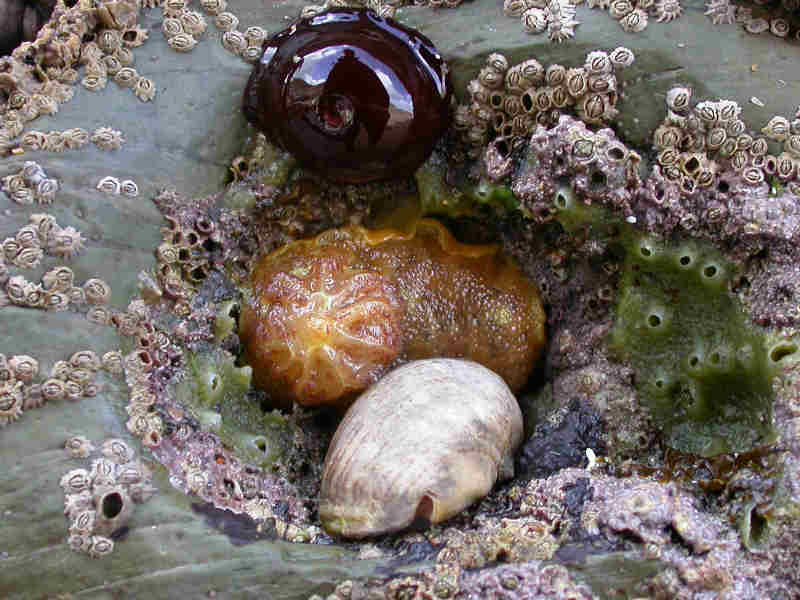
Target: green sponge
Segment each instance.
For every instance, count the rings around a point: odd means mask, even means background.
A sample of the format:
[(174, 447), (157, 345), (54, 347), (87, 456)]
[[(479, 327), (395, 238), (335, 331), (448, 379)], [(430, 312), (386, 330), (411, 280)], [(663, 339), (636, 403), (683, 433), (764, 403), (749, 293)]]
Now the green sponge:
[(554, 216), (568, 232), (583, 230), (585, 234), (608, 243), (619, 252), (623, 262), (614, 324), (607, 340), (613, 356), (633, 367), (640, 401), (649, 407), (655, 423), (663, 430), (667, 444), (680, 451), (707, 456), (728, 452), (741, 452), (775, 440), (772, 425), (773, 377), (777, 375), (788, 357), (797, 351), (797, 345), (789, 341), (770, 344), (764, 332), (750, 323), (735, 297), (728, 290), (735, 267), (709, 245), (696, 241), (669, 243), (656, 236), (644, 234), (602, 206), (583, 204), (567, 186), (557, 189), (553, 204)]
[(635, 369), (638, 389), (642, 401), (649, 406), (655, 421), (664, 431), (667, 443), (678, 450), (706, 456), (746, 450), (769, 441), (773, 436), (771, 425), (773, 394), (771, 381), (778, 371), (776, 362), (770, 358), (764, 334), (748, 322), (736, 299), (727, 291), (734, 267), (714, 250), (695, 242), (668, 244), (653, 236), (634, 233), (629, 230), (624, 238), (625, 255), (615, 322), (608, 341), (612, 351)]
[(233, 357), (226, 351), (217, 348), (207, 352), (188, 354), (188, 375), (176, 388), (176, 397), (181, 404), (188, 408), (205, 430), (217, 434), (225, 445), (234, 449), (237, 455), (246, 462), (270, 470), (291, 446), (293, 438), (290, 423), (277, 411), (265, 412), (256, 400), (248, 394), (251, 381), (251, 367), (235, 367)]

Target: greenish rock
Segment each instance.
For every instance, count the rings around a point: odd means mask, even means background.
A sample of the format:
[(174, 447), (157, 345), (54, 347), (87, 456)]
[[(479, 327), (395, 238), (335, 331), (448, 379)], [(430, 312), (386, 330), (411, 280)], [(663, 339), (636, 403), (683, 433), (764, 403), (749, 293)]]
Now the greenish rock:
[(249, 394), (252, 370), (249, 366), (235, 367), (234, 358), (225, 350), (215, 348), (207, 353), (188, 354), (187, 376), (175, 388), (175, 399), (183, 405), (189, 408), (204, 430), (217, 434), (226, 445), (233, 448), (239, 458), (268, 470), (273, 469), (276, 462), (284, 456), (292, 442), (292, 430), (286, 418), (277, 411), (265, 412), (256, 398)]

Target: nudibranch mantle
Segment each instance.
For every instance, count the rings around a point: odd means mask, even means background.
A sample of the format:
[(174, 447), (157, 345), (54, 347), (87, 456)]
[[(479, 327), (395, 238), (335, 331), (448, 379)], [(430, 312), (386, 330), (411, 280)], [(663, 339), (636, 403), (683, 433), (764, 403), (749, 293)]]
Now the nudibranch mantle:
[(368, 10), (338, 9), (300, 21), (267, 39), (264, 44), (262, 58), (255, 66), (244, 91), (243, 110), (247, 119), (264, 132), (275, 143), (294, 154), (301, 163), (337, 182), (356, 183), (409, 175), (426, 159), (449, 123), (452, 88), (446, 64), (427, 37), (390, 19), (383, 18)]

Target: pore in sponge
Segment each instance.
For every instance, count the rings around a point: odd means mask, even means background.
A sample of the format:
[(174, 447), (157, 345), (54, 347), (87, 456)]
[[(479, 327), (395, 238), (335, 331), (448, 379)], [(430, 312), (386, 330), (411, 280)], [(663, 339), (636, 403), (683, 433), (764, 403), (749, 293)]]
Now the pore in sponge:
[(659, 238), (629, 231), (624, 238), (625, 258), (615, 322), (609, 340), (611, 349), (635, 369), (637, 387), (642, 401), (650, 407), (655, 422), (663, 429), (668, 444), (681, 451), (710, 456), (725, 452), (743, 451), (770, 440), (773, 395), (771, 381), (778, 370), (767, 349), (764, 335), (748, 322), (736, 299), (727, 291), (734, 267), (711, 248), (690, 241), (674, 245), (664, 243)]

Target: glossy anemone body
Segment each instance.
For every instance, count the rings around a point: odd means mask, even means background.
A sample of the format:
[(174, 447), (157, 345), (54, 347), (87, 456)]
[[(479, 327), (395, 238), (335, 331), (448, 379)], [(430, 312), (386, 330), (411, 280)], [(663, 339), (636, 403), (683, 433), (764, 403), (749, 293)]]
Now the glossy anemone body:
[(294, 154), (301, 163), (337, 182), (357, 183), (409, 175), (425, 160), (448, 125), (451, 88), (446, 64), (426, 37), (389, 19), (381, 18), (371, 11), (339, 9), (301, 20), (265, 41), (263, 55), (254, 68), (244, 93), (243, 110), (248, 120), (267, 134), (272, 141)]

